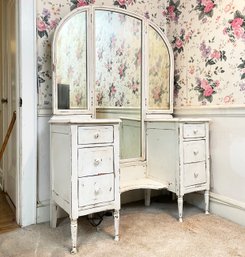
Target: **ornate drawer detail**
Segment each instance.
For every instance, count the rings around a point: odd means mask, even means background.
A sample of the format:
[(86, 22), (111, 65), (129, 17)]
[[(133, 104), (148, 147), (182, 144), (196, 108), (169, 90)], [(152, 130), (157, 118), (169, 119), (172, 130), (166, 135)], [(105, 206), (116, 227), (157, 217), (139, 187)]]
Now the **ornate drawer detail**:
[(205, 137), (205, 124), (184, 124), (183, 127), (183, 137), (186, 138), (192, 138)]
[(205, 159), (205, 140), (200, 140), (196, 141), (191, 141), (185, 142), (183, 143), (184, 147), (184, 154), (183, 152), (184, 158), (184, 163), (191, 163), (195, 162), (204, 161)]
[(114, 174), (108, 174), (104, 175), (96, 176), (80, 178), (78, 180), (79, 186), (78, 184), (79, 192), (78, 201), (79, 207), (88, 206), (86, 205), (91, 205), (108, 202), (114, 200)]
[(114, 139), (113, 130), (113, 126), (96, 126), (94, 127), (78, 127), (78, 144), (87, 144), (106, 143), (112, 143)]
[(95, 175), (109, 173), (113, 173), (113, 146), (108, 146), (104, 147), (92, 147), (94, 148), (88, 147), (78, 149), (78, 177)]
[(200, 163), (196, 163), (186, 164), (184, 166), (184, 186), (187, 187), (204, 183), (206, 183), (207, 179), (206, 177), (205, 162), (198, 162)]

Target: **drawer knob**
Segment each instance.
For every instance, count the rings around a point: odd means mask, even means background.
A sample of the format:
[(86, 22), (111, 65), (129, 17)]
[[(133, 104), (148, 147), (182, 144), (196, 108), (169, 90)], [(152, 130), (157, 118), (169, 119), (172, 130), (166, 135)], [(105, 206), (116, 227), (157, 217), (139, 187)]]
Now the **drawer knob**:
[(197, 178), (199, 174), (195, 172), (194, 174), (194, 178)]
[(99, 137), (99, 133), (95, 133), (94, 136), (95, 139), (98, 139)]
[(197, 134), (198, 132), (197, 128), (196, 130), (195, 128), (193, 131), (194, 134)]
[(196, 151), (193, 151), (193, 153), (195, 156), (198, 155), (199, 151), (198, 150), (194, 150)]
[(97, 187), (96, 186), (94, 190), (96, 195), (99, 194), (100, 188)]
[(94, 165), (97, 166), (100, 164), (100, 160), (99, 159), (95, 159), (94, 161)]

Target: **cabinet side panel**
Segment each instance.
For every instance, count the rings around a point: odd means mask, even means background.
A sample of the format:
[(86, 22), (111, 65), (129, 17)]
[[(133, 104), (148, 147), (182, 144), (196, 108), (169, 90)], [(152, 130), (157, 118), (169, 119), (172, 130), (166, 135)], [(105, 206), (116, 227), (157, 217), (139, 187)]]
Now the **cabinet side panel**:
[(149, 128), (151, 129), (147, 129), (147, 161), (148, 165), (147, 166), (148, 176), (156, 179), (161, 182), (165, 182), (170, 183), (170, 190), (175, 187), (176, 166), (178, 168), (178, 144), (176, 130), (153, 128)]
[[(52, 194), (54, 194), (66, 202), (66, 205), (71, 202), (71, 150), (71, 146), (70, 135), (66, 134), (56, 133), (51, 133), (51, 154), (52, 184)], [(61, 207), (65, 209), (63, 205)]]

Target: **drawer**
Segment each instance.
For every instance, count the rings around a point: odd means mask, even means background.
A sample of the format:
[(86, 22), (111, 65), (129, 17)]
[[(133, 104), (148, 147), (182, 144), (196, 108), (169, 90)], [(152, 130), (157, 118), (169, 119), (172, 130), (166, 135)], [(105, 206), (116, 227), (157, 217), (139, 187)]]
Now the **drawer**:
[(114, 174), (105, 174), (107, 175), (102, 175), (89, 177), (79, 178), (78, 180), (79, 186), (78, 201), (79, 207), (83, 207), (84, 206), (97, 204), (105, 202), (109, 202), (114, 200)]
[(205, 137), (205, 125), (204, 123), (202, 124), (184, 124), (183, 127), (183, 137), (186, 138), (190, 138)]
[(205, 183), (206, 183), (207, 179), (206, 177), (205, 162), (200, 162), (198, 163), (185, 164), (184, 167), (184, 186), (187, 187), (194, 185)]
[(106, 143), (112, 143), (114, 138), (113, 133), (113, 126), (92, 126), (90, 127), (78, 127), (78, 144), (87, 144)]
[(199, 140), (197, 141), (193, 141), (183, 142), (183, 155), (184, 163), (189, 163), (203, 161), (205, 160), (205, 140)]
[(78, 150), (78, 177), (95, 175), (107, 173), (112, 173), (114, 169), (113, 168), (113, 146), (107, 146), (105, 147), (87, 147), (79, 149)]

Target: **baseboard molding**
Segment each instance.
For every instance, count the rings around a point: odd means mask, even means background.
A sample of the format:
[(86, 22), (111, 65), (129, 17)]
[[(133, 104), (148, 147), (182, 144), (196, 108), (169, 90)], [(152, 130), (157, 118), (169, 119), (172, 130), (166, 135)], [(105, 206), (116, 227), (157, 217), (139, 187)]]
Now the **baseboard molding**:
[[(48, 200), (44, 200), (46, 201), (39, 202), (37, 205), (37, 216), (36, 223), (40, 223), (49, 222), (50, 220), (50, 201)], [(60, 209), (59, 208), (58, 214), (58, 218), (60, 218), (67, 217), (68, 215), (64, 210)]]
[[(224, 196), (214, 193), (210, 193), (210, 213), (212, 213), (227, 219), (240, 225), (245, 226), (245, 203), (240, 201), (235, 200), (228, 197)], [(188, 194), (184, 196), (185, 201), (194, 205), (202, 209), (204, 209), (204, 197), (202, 193), (198, 192), (196, 193)]]

